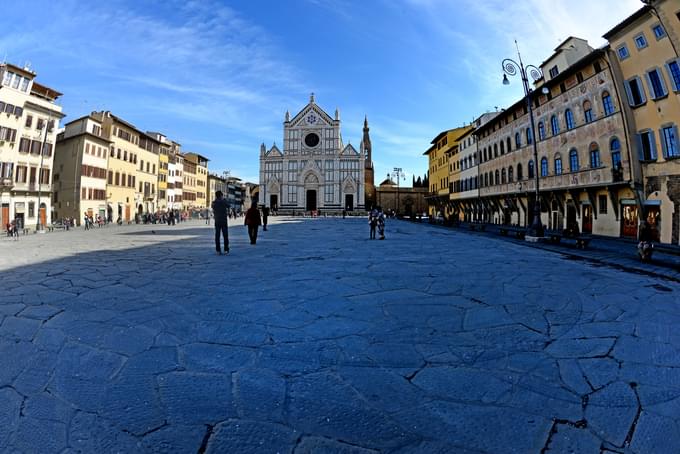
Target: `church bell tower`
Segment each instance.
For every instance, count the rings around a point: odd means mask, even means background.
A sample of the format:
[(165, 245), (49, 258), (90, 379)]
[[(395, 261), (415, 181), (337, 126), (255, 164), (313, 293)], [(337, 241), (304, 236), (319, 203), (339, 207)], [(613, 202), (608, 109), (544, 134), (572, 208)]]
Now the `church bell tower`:
[(374, 179), (374, 171), (372, 159), (372, 147), (369, 132), (367, 117), (365, 117), (363, 129), (363, 135), (361, 143), (361, 149), (364, 155), (365, 160), (364, 164), (365, 178), (364, 185), (365, 183), (365, 205), (367, 210), (372, 209), (376, 204), (376, 193)]

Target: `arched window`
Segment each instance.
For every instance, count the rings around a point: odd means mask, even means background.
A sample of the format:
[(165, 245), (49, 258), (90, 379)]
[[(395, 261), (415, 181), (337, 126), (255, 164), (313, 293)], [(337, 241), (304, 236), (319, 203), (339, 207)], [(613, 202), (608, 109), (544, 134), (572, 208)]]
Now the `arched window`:
[(548, 161), (546, 157), (543, 157), (541, 160), (541, 176), (544, 177), (548, 176)]
[(561, 156), (560, 154), (556, 154), (554, 160), (554, 171), (555, 175), (561, 175), (562, 173), (562, 165)]
[(510, 153), (512, 151), (511, 146), (511, 140), (509, 136), (506, 140), (506, 142), (507, 152)]
[(601, 166), (600, 156), (599, 151), (599, 147), (596, 143), (592, 143), (589, 148), (590, 154), (590, 167), (593, 168), (597, 168)]
[(496, 170), (495, 173), (495, 183), (496, 185), (500, 184), (500, 175), (499, 170)]
[(513, 177), (513, 168), (511, 165), (508, 169), (508, 181), (509, 183), (513, 183), (514, 178)]
[(528, 164), (528, 178), (533, 178), (534, 176), (534, 164), (533, 160), (530, 160)]
[(614, 106), (613, 101), (610, 95), (606, 90), (602, 95), (602, 98), (603, 108), (605, 116), (610, 115), (614, 113)]
[(517, 180), (520, 181), (523, 179), (523, 175), (521, 162), (520, 164), (519, 162), (517, 165)]
[(515, 145), (516, 149), (519, 149), (521, 146), (521, 136), (519, 132), (518, 131), (515, 135)]
[(506, 170), (504, 167), (501, 171), (501, 183), (504, 184), (506, 183)]
[(530, 127), (529, 129), (528, 127), (526, 130), (526, 139), (527, 145), (531, 145), (533, 142), (533, 138)]
[(473, 189), (477, 189), (478, 183), (478, 178), (476, 175), (474, 178), (474, 185)]
[(552, 135), (556, 135), (559, 134), (560, 130), (559, 129), (559, 124), (558, 119), (556, 115), (553, 115), (551, 118), (551, 123)]
[(576, 149), (571, 149), (569, 153), (569, 160), (570, 170), (571, 172), (575, 172), (579, 170), (579, 162), (578, 153)]
[(483, 161), (481, 162), (486, 162), (487, 160), (487, 151), (486, 146), (483, 150)]
[(489, 185), (488, 177), (488, 173), (484, 175), (484, 187), (488, 187)]
[(502, 139), (500, 142), (500, 154), (503, 155), (505, 154), (504, 143)]
[(612, 168), (617, 169), (622, 167), (621, 160), (621, 146), (620, 142), (618, 138), (612, 138), (610, 143), (610, 147), (612, 163)]
[(539, 140), (544, 140), (545, 138), (545, 126), (543, 122), (542, 121), (538, 123), (538, 128)]
[(565, 112), (565, 121), (567, 130), (572, 130), (575, 126), (574, 117), (572, 111), (568, 108)]
[(593, 121), (593, 116), (592, 107), (590, 101), (587, 100), (583, 102), (584, 118), (585, 123), (589, 123)]
[(494, 150), (494, 156), (492, 157), (497, 158), (498, 156), (498, 144), (494, 144), (493, 148)]

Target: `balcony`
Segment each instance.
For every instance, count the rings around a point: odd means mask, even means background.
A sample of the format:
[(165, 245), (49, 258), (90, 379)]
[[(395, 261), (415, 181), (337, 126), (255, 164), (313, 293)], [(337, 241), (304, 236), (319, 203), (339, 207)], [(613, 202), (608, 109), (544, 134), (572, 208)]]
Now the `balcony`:
[[(588, 168), (575, 172), (570, 172), (559, 175), (550, 175), (546, 177), (540, 177), (540, 191), (561, 190), (576, 188), (602, 186), (624, 181), (623, 175), (625, 174), (623, 169), (618, 170), (605, 167), (600, 167), (592, 169)], [(535, 178), (527, 180), (521, 180), (521, 190), (517, 181), (510, 183), (503, 184), (480, 188), (479, 191), (481, 197), (522, 192), (523, 193), (535, 191)]]
[(149, 201), (153, 200), (155, 197), (155, 193), (149, 192), (144, 192), (143, 195), (144, 200)]

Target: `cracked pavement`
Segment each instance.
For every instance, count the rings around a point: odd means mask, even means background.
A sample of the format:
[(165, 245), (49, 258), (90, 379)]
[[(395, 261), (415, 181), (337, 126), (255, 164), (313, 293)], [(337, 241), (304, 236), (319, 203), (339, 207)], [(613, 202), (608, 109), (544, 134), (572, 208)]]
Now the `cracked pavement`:
[(254, 247), (249, 244), (244, 226), (230, 226), (231, 254), (215, 257), (211, 228), (195, 221), (174, 226), (127, 226), (22, 237), (18, 243), (0, 239), (0, 452), (176, 452), (369, 453), (373, 452), (548, 453), (662, 453), (677, 451), (680, 437), (680, 285), (647, 276), (570, 260), (566, 256), (497, 239), (398, 221), (387, 221), (387, 241), (369, 241), (365, 219), (294, 219), (274, 216)]

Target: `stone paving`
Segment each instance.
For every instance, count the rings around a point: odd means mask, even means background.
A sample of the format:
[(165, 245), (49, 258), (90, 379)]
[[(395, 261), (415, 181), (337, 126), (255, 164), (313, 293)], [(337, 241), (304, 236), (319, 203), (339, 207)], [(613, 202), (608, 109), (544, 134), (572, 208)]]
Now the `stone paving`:
[(174, 226), (127, 226), (22, 237), (18, 242), (0, 239), (0, 452), (83, 453), (133, 452), (344, 453), (396, 452), (460, 453), (674, 453), (680, 445), (680, 284), (569, 259), (563, 255), (494, 238), (399, 221), (387, 222), (387, 241), (369, 240), (365, 219), (272, 219), (271, 228), (251, 247), (244, 226), (230, 227), (232, 254), (215, 257), (209, 227), (195, 222)]

